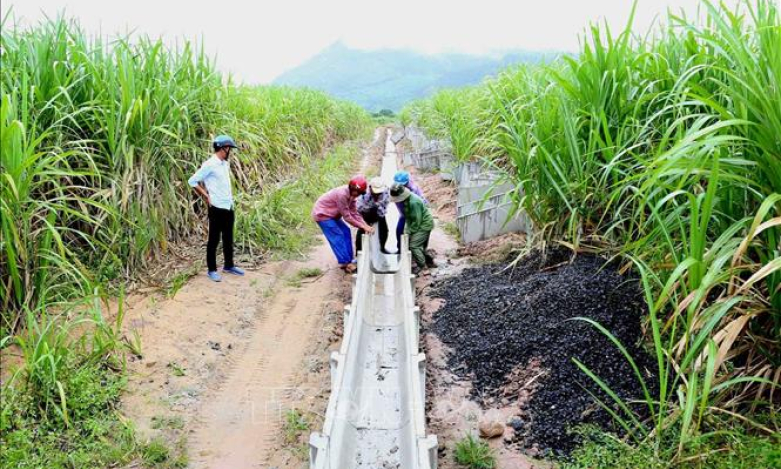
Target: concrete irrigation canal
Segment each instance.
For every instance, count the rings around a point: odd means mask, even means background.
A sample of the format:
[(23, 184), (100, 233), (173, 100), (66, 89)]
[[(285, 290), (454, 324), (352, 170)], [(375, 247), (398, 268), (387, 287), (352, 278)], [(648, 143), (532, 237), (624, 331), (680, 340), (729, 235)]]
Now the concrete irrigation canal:
[[(403, 238), (399, 256), (381, 254), (376, 233), (371, 242), (362, 244), (371, 248), (358, 253), (358, 271), (354, 278), (352, 302), (345, 310), (343, 341), (339, 350), (331, 353), (331, 393), (322, 430), (310, 436), (310, 464), (313, 469), (381, 468), (432, 469), (436, 467), (437, 437), (425, 433), (425, 356), (419, 351), (419, 309), (415, 307), (411, 257)], [(381, 177), (390, 183), (396, 170), (396, 153), (388, 133)], [(398, 214), (391, 205), (388, 216), (388, 226), (395, 226)]]

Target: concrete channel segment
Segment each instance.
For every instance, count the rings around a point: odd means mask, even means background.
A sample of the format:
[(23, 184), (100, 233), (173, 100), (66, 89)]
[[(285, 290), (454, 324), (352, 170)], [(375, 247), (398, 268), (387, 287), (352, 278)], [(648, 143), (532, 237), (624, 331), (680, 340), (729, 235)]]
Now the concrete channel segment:
[[(437, 462), (437, 438), (425, 432), (425, 356), (419, 349), (420, 310), (414, 304), (414, 277), (411, 273), (411, 256), (404, 236), (399, 255), (384, 255), (379, 252), (379, 242), (376, 234), (362, 244), (370, 249), (357, 253), (358, 270), (354, 278), (352, 304), (345, 308), (343, 341), (339, 350), (331, 353), (331, 392), (322, 431), (310, 434), (310, 468), (315, 469), (435, 469)], [(396, 156), (390, 135), (388, 135), (381, 176), (388, 184), (396, 170)], [(391, 203), (388, 222), (392, 238), (398, 216)], [(388, 248), (393, 251), (394, 239), (389, 239)]]

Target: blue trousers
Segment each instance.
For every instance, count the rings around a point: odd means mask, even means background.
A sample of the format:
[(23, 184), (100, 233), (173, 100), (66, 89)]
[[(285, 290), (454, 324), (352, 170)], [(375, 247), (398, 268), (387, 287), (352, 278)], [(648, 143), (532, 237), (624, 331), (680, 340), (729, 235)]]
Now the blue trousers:
[(349, 226), (345, 222), (340, 219), (332, 219), (318, 222), (317, 222), (326, 238), (340, 265), (350, 264), (353, 260), (353, 254), (351, 234)]
[(403, 235), (405, 226), (405, 218), (402, 213), (400, 215), (397, 224), (396, 231), (397, 245), (397, 249), (401, 250), (401, 236)]

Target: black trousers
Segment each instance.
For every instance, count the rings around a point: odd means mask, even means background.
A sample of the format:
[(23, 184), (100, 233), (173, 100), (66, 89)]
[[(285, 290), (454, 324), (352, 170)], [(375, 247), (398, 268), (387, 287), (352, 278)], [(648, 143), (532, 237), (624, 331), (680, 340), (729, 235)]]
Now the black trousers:
[(216, 258), (216, 252), (221, 236), (223, 244), (224, 267), (229, 268), (234, 266), (233, 259), (233, 237), (234, 223), (235, 219), (233, 210), (228, 210), (210, 206), (208, 211), (209, 223), (209, 230), (207, 248), (207, 265), (208, 271), (217, 271)]
[[(370, 225), (377, 223), (379, 231), (380, 245), (381, 249), (384, 251), (388, 236), (388, 226), (385, 217), (379, 217), (378, 213), (374, 210), (368, 213), (362, 213), (362, 216), (365, 222)], [(357, 233), (355, 245), (356, 247), (355, 254), (362, 249), (362, 237), (365, 232), (360, 228)]]

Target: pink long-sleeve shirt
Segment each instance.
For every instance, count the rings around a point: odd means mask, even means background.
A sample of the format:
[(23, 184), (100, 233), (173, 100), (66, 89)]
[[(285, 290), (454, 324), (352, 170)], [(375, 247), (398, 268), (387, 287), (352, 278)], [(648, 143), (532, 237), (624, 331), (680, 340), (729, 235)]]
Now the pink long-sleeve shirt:
[(344, 185), (333, 189), (322, 195), (316, 202), (311, 215), (316, 222), (341, 218), (351, 225), (365, 230), (368, 226), (364, 221), (362, 217), (357, 210), (356, 199), (351, 198), (348, 186)]

